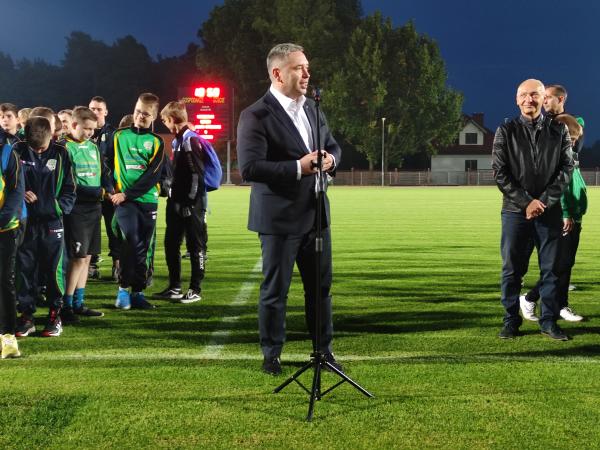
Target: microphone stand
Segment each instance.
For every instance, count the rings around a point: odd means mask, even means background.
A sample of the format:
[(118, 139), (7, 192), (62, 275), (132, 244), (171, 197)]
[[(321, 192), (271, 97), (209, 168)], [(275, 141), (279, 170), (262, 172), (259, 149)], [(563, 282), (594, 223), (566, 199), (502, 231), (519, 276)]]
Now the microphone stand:
[[(315, 267), (316, 278), (315, 321), (313, 352), (310, 356), (310, 360), (301, 368), (274, 390), (274, 393), (278, 393), (291, 383), (295, 382), (310, 395), (308, 414), (306, 420), (312, 422), (315, 402), (345, 382), (349, 384), (369, 398), (374, 396), (332, 364), (325, 359), (325, 355), (321, 350), (322, 296), (321, 261), (323, 250), (323, 237), (322, 214), (324, 207), (324, 196), (327, 186), (326, 176), (322, 169), (323, 156), (321, 151), (320, 132), (321, 121), (320, 116), (320, 89), (316, 87), (314, 95), (316, 110), (316, 132), (312, 135), (317, 137), (313, 141), (314, 151), (318, 150), (316, 166), (317, 170), (315, 191), (316, 211)], [(321, 373), (323, 369), (327, 369), (342, 379), (324, 391), (321, 390)], [(299, 376), (310, 368), (314, 368), (312, 386), (310, 390), (298, 380)]]

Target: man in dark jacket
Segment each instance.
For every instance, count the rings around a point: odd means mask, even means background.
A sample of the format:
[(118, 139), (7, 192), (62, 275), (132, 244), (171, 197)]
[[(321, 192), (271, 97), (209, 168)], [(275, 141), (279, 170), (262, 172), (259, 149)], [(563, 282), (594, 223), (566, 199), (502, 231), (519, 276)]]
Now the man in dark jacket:
[(544, 86), (540, 81), (531, 79), (522, 82), (517, 91), (516, 100), (522, 115), (498, 127), (493, 146), (492, 165), (496, 182), (503, 194), (501, 251), (503, 260), (502, 279), (502, 302), (506, 312), (500, 338), (506, 339), (516, 337), (523, 318), (519, 314), (519, 294), (522, 280), (527, 271), (529, 256), (529, 241), (534, 242), (538, 252), (542, 283), (540, 289), (542, 300), (542, 312), (539, 323), (543, 334), (553, 339), (569, 340), (556, 323), (560, 310), (557, 294), (557, 275), (554, 268), (559, 240), (562, 230), (562, 215), (560, 199), (569, 182), (573, 168), (571, 142), (566, 125), (550, 120), (541, 113), (545, 92)]

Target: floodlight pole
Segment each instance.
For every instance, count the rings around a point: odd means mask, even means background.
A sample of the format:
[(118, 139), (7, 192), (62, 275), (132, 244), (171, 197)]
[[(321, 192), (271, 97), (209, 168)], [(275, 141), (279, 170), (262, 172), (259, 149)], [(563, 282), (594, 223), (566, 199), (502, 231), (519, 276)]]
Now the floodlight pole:
[(381, 148), (382, 156), (381, 165), (381, 185), (384, 186), (384, 163), (385, 135), (385, 122), (386, 118), (382, 116), (381, 121), (382, 119), (382, 127)]

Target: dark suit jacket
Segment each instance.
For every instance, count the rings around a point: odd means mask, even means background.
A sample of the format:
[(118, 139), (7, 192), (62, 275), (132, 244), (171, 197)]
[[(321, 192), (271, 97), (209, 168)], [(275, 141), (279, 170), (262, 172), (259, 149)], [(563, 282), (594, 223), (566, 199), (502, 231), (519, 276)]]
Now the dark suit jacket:
[[(263, 97), (243, 111), (240, 116), (237, 135), (237, 145), (238, 163), (243, 179), (252, 183), (248, 226), (250, 230), (265, 234), (305, 234), (314, 226), (316, 213), (315, 186), (315, 175), (304, 175), (297, 181), (297, 160), (307, 153), (305, 144), (291, 119), (277, 100), (271, 93), (267, 92)], [(320, 123), (320, 136), (321, 148), (333, 155), (338, 166), (341, 160), (341, 150), (331, 133), (321, 112)], [(304, 106), (312, 131), (312, 140), (316, 143), (316, 109), (314, 101), (307, 99)], [(329, 225), (329, 204), (325, 194), (324, 199), (324, 226)]]

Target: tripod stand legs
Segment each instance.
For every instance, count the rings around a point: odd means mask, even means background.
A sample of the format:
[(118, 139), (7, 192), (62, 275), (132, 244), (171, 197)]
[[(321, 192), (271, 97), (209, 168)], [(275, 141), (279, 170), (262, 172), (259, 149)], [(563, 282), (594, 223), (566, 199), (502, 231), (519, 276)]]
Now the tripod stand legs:
[[(347, 382), (360, 392), (367, 397), (372, 398), (373, 395), (332, 364), (326, 361), (322, 353), (311, 354), (311, 360), (275, 389), (272, 393), (278, 393), (291, 383), (295, 382), (308, 393), (310, 397), (307, 417), (307, 421), (311, 421), (313, 416), (315, 400), (320, 400), (326, 394), (345, 382)], [(342, 379), (339, 382), (325, 391), (321, 392), (321, 372), (325, 367)], [(310, 368), (314, 368), (312, 387), (309, 391), (298, 379), (302, 374)]]

